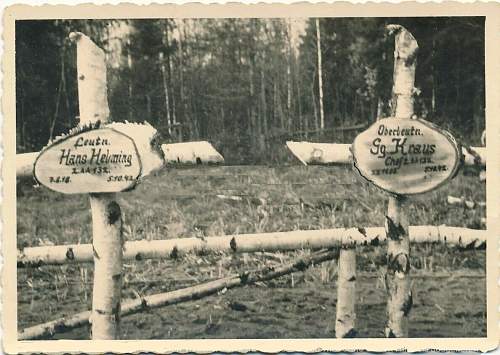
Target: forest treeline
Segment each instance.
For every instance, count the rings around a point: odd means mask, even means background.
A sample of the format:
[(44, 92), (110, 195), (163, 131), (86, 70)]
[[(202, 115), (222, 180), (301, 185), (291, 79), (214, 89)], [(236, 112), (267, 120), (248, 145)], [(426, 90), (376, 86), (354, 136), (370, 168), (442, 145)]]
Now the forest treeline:
[(389, 115), (392, 80), (394, 40), (384, 29), (387, 24), (402, 24), (413, 34), (419, 43), (417, 67), (415, 113), (450, 130), (467, 144), (479, 144), (479, 137), (484, 128), (485, 91), (484, 76), (484, 17), (431, 17), (423, 18), (217, 19), (78, 20), (54, 20), (16, 21), (16, 98), (17, 152), (40, 150), (49, 139), (67, 131), (78, 123), (78, 109), (75, 46), (67, 40), (70, 32), (81, 31), (93, 39), (107, 53), (109, 102), (112, 119), (116, 121), (148, 121), (160, 131), (164, 141), (210, 140), (229, 163), (266, 163), (279, 160), (283, 143), (287, 139), (350, 143), (358, 131), (380, 117)]

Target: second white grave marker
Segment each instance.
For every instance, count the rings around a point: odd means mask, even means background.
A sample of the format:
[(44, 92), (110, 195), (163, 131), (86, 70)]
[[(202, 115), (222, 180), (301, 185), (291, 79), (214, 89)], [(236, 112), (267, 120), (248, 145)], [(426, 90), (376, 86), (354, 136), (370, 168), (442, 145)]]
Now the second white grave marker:
[(386, 118), (378, 121), (366, 130), (357, 136), (352, 145), (352, 151), (354, 159), (354, 165), (362, 176), (380, 188), (389, 192), (401, 195), (408, 195), (426, 192), (434, 189), (446, 182), (455, 175), (460, 164), (461, 149), (451, 134), (422, 119), (408, 119)]

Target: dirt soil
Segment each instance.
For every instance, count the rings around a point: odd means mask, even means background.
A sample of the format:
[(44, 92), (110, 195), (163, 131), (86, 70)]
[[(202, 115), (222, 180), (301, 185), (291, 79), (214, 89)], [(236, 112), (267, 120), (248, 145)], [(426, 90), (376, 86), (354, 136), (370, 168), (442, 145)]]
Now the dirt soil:
[[(352, 170), (336, 167), (293, 167), (280, 168), (258, 167), (228, 167), (164, 171), (145, 180), (134, 191), (120, 194), (126, 240), (179, 238), (192, 236), (207, 237), (216, 235), (361, 226), (382, 226), (387, 202), (386, 194), (353, 177)], [(299, 273), (261, 284), (235, 289), (203, 299), (124, 317), (122, 323), (122, 339), (213, 338), (317, 338), (334, 337), (337, 261), (330, 261)], [(486, 333), (486, 276), (485, 250), (463, 250), (437, 245), (413, 245), (411, 259), (414, 305), (410, 315), (410, 337), (484, 337)], [(178, 289), (250, 269), (254, 270), (275, 262), (281, 266), (307, 250), (294, 253), (263, 255), (238, 255), (188, 256), (179, 261), (153, 260), (124, 263), (123, 299), (129, 299)], [(17, 225), (17, 248), (44, 245), (91, 243), (91, 219), (87, 196), (58, 194), (26, 184), (18, 186)], [(90, 309), (92, 294), (92, 265), (64, 265), (18, 270), (18, 330)], [(413, 199), (408, 211), (412, 224), (446, 225), (482, 229), (486, 209), (446, 205), (446, 197), (452, 195), (478, 201), (485, 201), (485, 184), (475, 176), (459, 175), (445, 187)], [(386, 318), (385, 306), (387, 298), (382, 276), (385, 260), (386, 246), (377, 248), (363, 247), (358, 250), (357, 309), (358, 337), (382, 337)], [(70, 339), (89, 339), (89, 328), (85, 327), (54, 337)], [(218, 194), (243, 196), (241, 201), (219, 199)]]
[[(294, 287), (291, 287), (290, 280), (271, 281), (265, 284), (233, 289), (201, 300), (179, 304), (125, 317), (122, 323), (122, 339), (252, 338), (322, 338), (335, 337), (334, 324), (336, 309), (336, 288), (334, 280), (324, 283), (300, 274), (294, 274)], [(485, 277), (480, 273), (463, 270), (452, 273), (416, 273), (413, 277), (413, 308), (410, 315), (410, 337), (482, 337), (486, 335)], [(357, 337), (383, 337), (386, 301), (386, 294), (380, 277), (376, 273), (362, 272), (357, 277)], [(73, 314), (80, 301), (80, 289), (70, 289), (49, 316), (44, 308), (50, 297), (57, 301), (55, 288), (34, 299), (20, 296), (19, 312), (22, 316), (20, 327), (36, 324), (56, 317)], [(88, 339), (89, 328), (85, 327), (66, 333), (57, 335), (55, 339)], [(153, 293), (165, 291), (165, 286), (159, 286), (147, 291)], [(80, 302), (79, 311), (86, 310), (85, 304)], [(90, 308), (90, 299), (86, 303)]]

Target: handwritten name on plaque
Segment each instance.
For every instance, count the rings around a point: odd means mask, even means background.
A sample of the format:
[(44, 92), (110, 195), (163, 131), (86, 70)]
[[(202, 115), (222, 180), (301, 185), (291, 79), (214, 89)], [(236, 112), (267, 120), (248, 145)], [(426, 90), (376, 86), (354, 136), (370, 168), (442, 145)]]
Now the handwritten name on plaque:
[(433, 190), (455, 175), (460, 163), (460, 150), (452, 135), (421, 119), (405, 119), (387, 118), (378, 121), (366, 130), (357, 136), (352, 145), (352, 150), (355, 166), (362, 176), (377, 186), (389, 192), (404, 195), (417, 194)]
[(110, 128), (102, 128), (79, 133), (61, 139), (42, 150), (35, 163), (34, 170), (34, 176), (39, 183), (55, 191), (68, 194), (79, 193), (89, 193), (118, 192), (132, 188), (136, 183), (141, 173), (141, 162), (134, 141), (126, 135)]

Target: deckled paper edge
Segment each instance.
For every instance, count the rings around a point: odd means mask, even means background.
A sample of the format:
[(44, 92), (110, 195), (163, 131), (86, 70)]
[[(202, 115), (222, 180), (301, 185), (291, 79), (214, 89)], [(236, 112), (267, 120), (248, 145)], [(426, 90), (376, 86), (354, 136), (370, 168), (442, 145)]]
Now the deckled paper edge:
[[(14, 19), (69, 18), (157, 18), (159, 13), (169, 17), (281, 17), (406, 16), (454, 16), (463, 15), (486, 16), (486, 121), (489, 156), (487, 175), (487, 227), (494, 241), (500, 234), (500, 218), (499, 214), (500, 184), (494, 183), (500, 175), (500, 157), (494, 152), (500, 152), (500, 109), (500, 56), (499, 43), (500, 3), (428, 3), (406, 2), (402, 4), (378, 3), (351, 4), (345, 2), (332, 4), (320, 3), (313, 5), (304, 2), (291, 5), (275, 4), (246, 5), (233, 3), (221, 5), (202, 5), (198, 3), (183, 5), (100, 5), (84, 4), (76, 7), (63, 5), (52, 6), (48, 5), (33, 7), (18, 5), (7, 8), (4, 13), (3, 93), (2, 106), (4, 116), (3, 129), (4, 158), (2, 166), (3, 188), (3, 238), (2, 249), (4, 260), (2, 283), (2, 304), (17, 304), (16, 233), (15, 162), (14, 31)], [(455, 350), (474, 350), (487, 351), (497, 347), (499, 338), (498, 315), (498, 286), (499, 256), (498, 243), (489, 243), (487, 248), (488, 338), (444, 338), (400, 339), (363, 338), (351, 339), (287, 339), (275, 340), (267, 339), (245, 340), (233, 339), (215, 340), (89, 341), (39, 341), (19, 342), (15, 339), (17, 335), (17, 307), (3, 307), (3, 348), (7, 353), (22, 352), (52, 352), (93, 353), (107, 351), (118, 353), (125, 352), (153, 351), (158, 353), (195, 351), (199, 352), (218, 351), (235, 351), (244, 352), (255, 350), (266, 352), (289, 351), (311, 352), (340, 350), (349, 351), (361, 350), (380, 351), (388, 350), (411, 351), (438, 349)]]

